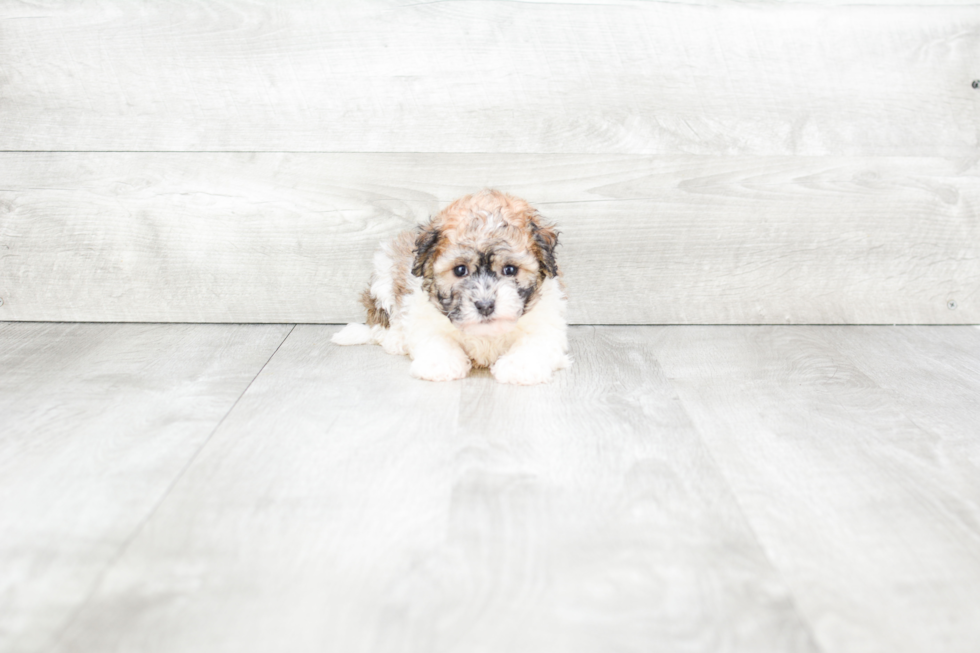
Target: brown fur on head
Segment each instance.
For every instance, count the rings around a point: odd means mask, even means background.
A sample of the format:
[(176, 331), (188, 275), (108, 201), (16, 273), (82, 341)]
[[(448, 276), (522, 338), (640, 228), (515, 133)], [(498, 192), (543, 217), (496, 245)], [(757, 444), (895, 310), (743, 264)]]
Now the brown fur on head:
[(432, 302), (458, 327), (476, 334), (500, 333), (510, 329), (519, 317), (532, 308), (537, 299), (541, 284), (546, 278), (561, 276), (555, 257), (558, 235), (553, 226), (544, 222), (538, 212), (523, 200), (495, 190), (486, 190), (455, 201), (420, 229), (415, 244), (412, 274), (421, 278)]

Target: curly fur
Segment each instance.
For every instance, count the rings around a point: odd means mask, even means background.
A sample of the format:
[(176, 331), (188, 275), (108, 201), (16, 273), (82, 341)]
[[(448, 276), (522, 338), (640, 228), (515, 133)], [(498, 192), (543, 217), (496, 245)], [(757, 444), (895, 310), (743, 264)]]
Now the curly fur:
[(555, 252), (559, 234), (524, 200), (490, 189), (458, 199), (425, 224), (399, 235), (375, 253), (373, 277), (361, 300), (367, 309), (367, 324), (350, 324), (334, 336), (333, 342), (344, 345), (377, 343), (391, 354), (408, 354), (413, 360), (410, 373), (419, 378), (436, 381), (464, 378), (472, 367), (489, 367), (498, 382), (532, 384), (550, 381), (554, 371), (569, 366), (564, 287)]

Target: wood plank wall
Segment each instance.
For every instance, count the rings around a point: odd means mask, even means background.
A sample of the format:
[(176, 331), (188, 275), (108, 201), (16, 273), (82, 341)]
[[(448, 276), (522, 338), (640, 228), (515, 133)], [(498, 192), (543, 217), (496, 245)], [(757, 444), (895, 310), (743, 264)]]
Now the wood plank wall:
[(456, 196), (490, 185), (524, 196), (561, 225), (573, 323), (980, 323), (980, 88), (980, 4), (796, 2), (445, 2), (420, 4), (377, 0), (352, 3), (225, 1), (133, 3), (119, 0), (0, 3), (0, 320), (341, 322), (361, 317), (356, 297), (368, 276), (370, 254), (380, 240), (427, 217)]

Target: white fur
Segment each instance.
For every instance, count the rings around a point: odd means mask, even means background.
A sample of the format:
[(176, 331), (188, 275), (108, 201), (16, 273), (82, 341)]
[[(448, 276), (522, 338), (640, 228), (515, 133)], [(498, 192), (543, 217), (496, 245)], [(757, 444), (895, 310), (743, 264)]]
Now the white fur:
[(377, 343), (391, 354), (408, 354), (413, 360), (409, 373), (418, 378), (435, 381), (455, 380), (465, 377), (472, 366), (488, 367), (499, 382), (526, 385), (548, 382), (556, 370), (569, 367), (572, 361), (567, 354), (567, 329), (564, 317), (566, 300), (557, 281), (549, 278), (542, 283), (538, 300), (530, 310), (517, 319), (512, 328), (496, 335), (475, 335), (457, 327), (433, 305), (417, 278), (411, 278), (412, 287), (401, 306), (396, 306), (392, 295), (391, 271), (390, 264), (383, 269), (377, 265), (380, 257), (376, 257), (376, 278), (371, 287), (372, 294), (377, 290), (388, 294), (375, 296), (382, 306), (391, 306), (390, 317), (391, 329), (361, 324), (349, 324), (332, 338), (334, 343), (343, 345)]
[(375, 253), (373, 260), (375, 273), (370, 289), (371, 296), (377, 299), (383, 309), (391, 314), (395, 306), (395, 302), (393, 286), (393, 270), (392, 255), (387, 244)]
[[(475, 298), (493, 301), (495, 305), (494, 316), (503, 323), (512, 323), (516, 321), (523, 310), (523, 301), (514, 286), (510, 284), (499, 284), (493, 287), (485, 277), (477, 292), (481, 293)], [(460, 322), (463, 329), (477, 334), (480, 330), (471, 328), (485, 323), (472, 302), (466, 302), (461, 307), (462, 313)], [(501, 329), (489, 329), (488, 331), (498, 331)]]
[[(556, 370), (570, 367), (565, 318), (566, 299), (558, 281), (552, 277), (542, 282), (537, 300), (530, 310), (521, 315), (523, 303), (514, 288), (500, 285), (495, 294), (487, 287), (488, 298), (495, 299), (497, 321), (483, 322), (478, 314), (465, 315), (460, 328), (453, 324), (432, 302), (419, 277), (408, 275), (406, 280), (409, 292), (398, 301), (394, 293), (395, 255), (390, 245), (386, 245), (373, 256), (374, 273), (369, 293), (389, 315), (390, 328), (351, 323), (333, 336), (332, 341), (338, 345), (379, 344), (390, 354), (410, 356), (413, 361), (409, 372), (418, 378), (435, 381), (455, 380), (465, 377), (473, 366), (488, 367), (499, 382), (527, 385), (548, 382)], [(491, 231), (503, 223), (499, 217), (487, 216), (486, 229)]]
[(365, 324), (355, 323), (349, 323), (340, 331), (331, 338), (332, 342), (339, 345), (359, 345), (368, 344), (376, 342), (372, 328)]
[(506, 351), (497, 357), (491, 368), (492, 373), (499, 382), (527, 385), (549, 381), (554, 371), (569, 367), (572, 362), (568, 355), (567, 330), (565, 319), (565, 299), (556, 281), (549, 279), (542, 288), (542, 294), (537, 304), (518, 321), (519, 336)]

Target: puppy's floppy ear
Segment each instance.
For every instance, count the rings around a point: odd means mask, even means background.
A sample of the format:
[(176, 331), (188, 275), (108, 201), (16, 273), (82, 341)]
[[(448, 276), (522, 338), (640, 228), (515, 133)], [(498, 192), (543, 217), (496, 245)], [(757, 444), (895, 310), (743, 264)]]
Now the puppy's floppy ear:
[(533, 220), (528, 222), (532, 236), (532, 250), (538, 261), (545, 276), (554, 277), (559, 273), (555, 254), (555, 250), (558, 244), (558, 233), (553, 226)]
[(415, 257), (411, 271), (413, 275), (419, 277), (423, 276), (426, 265), (435, 253), (437, 244), (441, 236), (441, 232), (437, 227), (430, 223), (428, 226), (420, 227), (420, 232), (416, 239), (414, 251)]

